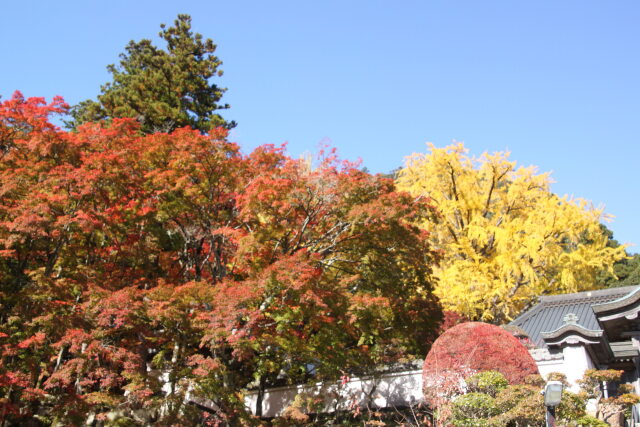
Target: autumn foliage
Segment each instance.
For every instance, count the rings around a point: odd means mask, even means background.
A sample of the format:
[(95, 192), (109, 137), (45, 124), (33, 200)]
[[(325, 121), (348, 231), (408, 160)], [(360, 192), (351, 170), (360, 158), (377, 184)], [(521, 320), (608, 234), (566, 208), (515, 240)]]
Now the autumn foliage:
[(527, 376), (538, 373), (537, 366), (525, 346), (514, 336), (502, 328), (497, 326), (479, 322), (465, 322), (457, 325), (449, 329), (435, 341), (425, 361), (424, 368), (425, 379), (432, 373), (450, 370), (467, 370), (475, 372), (494, 370), (503, 374), (510, 384), (521, 384)]
[(445, 331), (433, 344), (425, 360), (423, 371), (424, 392), (427, 402), (436, 407), (443, 401), (449, 401), (452, 397), (461, 393), (465, 387), (464, 379), (478, 372), (489, 371), (496, 371), (501, 373), (510, 384), (522, 384), (527, 377), (538, 373), (537, 365), (527, 350), (518, 339), (505, 330), (497, 326), (479, 322), (469, 322), (459, 324)]
[(435, 271), (438, 282), (436, 292), (446, 310), (454, 311), (474, 320), (488, 321), (495, 324), (507, 323), (541, 295), (572, 292), (597, 288), (599, 275), (604, 271), (612, 272), (614, 263), (625, 258), (624, 246), (612, 247), (600, 224), (607, 215), (584, 200), (559, 197), (550, 191), (551, 179), (549, 173), (538, 173), (534, 167), (523, 167), (510, 160), (508, 152), (484, 153), (479, 157), (471, 156), (463, 144), (457, 143), (444, 148), (437, 148), (429, 144), (430, 153), (411, 155), (398, 175), (398, 187), (419, 197), (429, 197), (440, 213), (436, 221), (427, 221), (420, 225), (430, 231), (433, 245), (444, 251), (444, 258)]
[(41, 421), (75, 424), (117, 416), (135, 423), (191, 423), (202, 418), (202, 407), (188, 403), (203, 398), (214, 409), (209, 421), (249, 422), (242, 394), (250, 387), (265, 387), (281, 382), (311, 381), (336, 378), (345, 372), (363, 373), (375, 366), (426, 353), (442, 316), (433, 288), (431, 267), (439, 255), (431, 249), (427, 232), (412, 225), (428, 221), (435, 213), (427, 198), (419, 201), (396, 190), (391, 180), (368, 174), (326, 152), (315, 165), (288, 157), (282, 147), (264, 146), (244, 155), (220, 128), (206, 135), (185, 127), (170, 133), (142, 134), (135, 119), (115, 119), (109, 124), (86, 123), (73, 132), (61, 131), (47, 117), (67, 110), (59, 97), (49, 104), (38, 98), (25, 99), (18, 93), (0, 105), (0, 394), (0, 418), (16, 422), (37, 416)]

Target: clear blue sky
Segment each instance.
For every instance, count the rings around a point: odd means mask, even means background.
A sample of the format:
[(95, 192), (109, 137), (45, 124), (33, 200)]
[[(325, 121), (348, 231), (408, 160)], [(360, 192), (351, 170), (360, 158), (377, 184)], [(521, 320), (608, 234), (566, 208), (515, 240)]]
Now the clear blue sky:
[(464, 141), (472, 153), (510, 149), (513, 160), (553, 173), (555, 192), (589, 199), (616, 217), (610, 225), (619, 241), (637, 244), (630, 250), (639, 251), (640, 89), (640, 1), (563, 0), (373, 1), (157, 1), (22, 1), (5, 1), (0, 4), (0, 94), (6, 99), (16, 88), (28, 96), (62, 95), (70, 103), (97, 96), (100, 85), (109, 80), (105, 65), (115, 62), (129, 39), (156, 38), (160, 22), (171, 23), (178, 13), (192, 14), (194, 30), (215, 40), (225, 73), (218, 83), (229, 88), (224, 100), (233, 106), (224, 116), (240, 123), (231, 137), (247, 151), (260, 144), (288, 142), (290, 155), (316, 151), (320, 142), (330, 142), (345, 159), (360, 159), (372, 172), (387, 172), (401, 165), (404, 157), (414, 152), (425, 152), (427, 140), (441, 147), (455, 140)]

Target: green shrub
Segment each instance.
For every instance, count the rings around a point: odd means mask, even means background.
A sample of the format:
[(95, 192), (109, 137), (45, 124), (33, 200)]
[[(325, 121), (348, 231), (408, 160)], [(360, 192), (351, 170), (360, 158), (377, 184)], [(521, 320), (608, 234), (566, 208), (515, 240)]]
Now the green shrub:
[(472, 392), (461, 396), (456, 399), (453, 404), (452, 415), (451, 421), (454, 426), (488, 426), (488, 418), (500, 413), (495, 404), (495, 400), (490, 395), (482, 393)]
[(572, 393), (571, 391), (565, 390), (563, 393), (561, 402), (557, 409), (557, 413), (558, 419), (569, 420), (576, 420), (585, 416), (586, 402), (585, 395)]
[(484, 371), (471, 376), (465, 380), (469, 391), (472, 392), (483, 393), (495, 397), (498, 393), (509, 385), (508, 381), (501, 372), (493, 371)]
[(608, 427), (608, 424), (596, 418), (591, 416), (586, 415), (577, 419), (576, 420), (576, 424), (581, 427)]
[(497, 409), (501, 414), (492, 420), (493, 425), (506, 426), (536, 426), (544, 424), (544, 411), (543, 398), (538, 387), (527, 385), (510, 385), (499, 392), (495, 399)]

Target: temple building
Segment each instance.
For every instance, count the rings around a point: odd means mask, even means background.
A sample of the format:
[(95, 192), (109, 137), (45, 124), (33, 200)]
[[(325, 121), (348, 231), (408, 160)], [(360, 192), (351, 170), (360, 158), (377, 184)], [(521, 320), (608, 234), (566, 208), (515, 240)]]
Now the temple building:
[(640, 393), (639, 369), (640, 365), (639, 351), (640, 347), (640, 285), (541, 297), (537, 304), (510, 323), (524, 332), (528, 338), (532, 347), (530, 351), (543, 377), (550, 372), (560, 372), (565, 374), (569, 382), (577, 389), (576, 381), (581, 378), (587, 369), (616, 369), (625, 371), (623, 382), (634, 385), (636, 393)]

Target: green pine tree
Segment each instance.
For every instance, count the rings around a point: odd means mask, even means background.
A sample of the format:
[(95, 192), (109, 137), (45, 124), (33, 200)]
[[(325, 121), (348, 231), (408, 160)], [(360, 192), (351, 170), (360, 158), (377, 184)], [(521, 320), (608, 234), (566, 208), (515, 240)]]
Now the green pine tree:
[(216, 127), (221, 126), (229, 129), (235, 127), (236, 122), (226, 121), (218, 114), (218, 110), (228, 109), (230, 105), (219, 103), (225, 90), (210, 81), (215, 77), (222, 75), (221, 62), (214, 54), (216, 46), (211, 39), (203, 40), (202, 35), (191, 31), (191, 16), (180, 13), (171, 28), (162, 24), (159, 35), (166, 43), (166, 49), (156, 48), (148, 38), (138, 42), (132, 41), (126, 46), (126, 51), (120, 55), (120, 63), (107, 66), (114, 80), (103, 85), (97, 101), (89, 100), (81, 102), (72, 109), (72, 119), (66, 123), (72, 129), (86, 122), (125, 117), (132, 117), (140, 121), (143, 133), (168, 132), (187, 125), (204, 133)]
[[(640, 254), (630, 254), (627, 252), (628, 257), (613, 264), (613, 276), (609, 271), (605, 270), (601, 271), (598, 276), (598, 282), (604, 287), (616, 287), (636, 285), (640, 285)], [(613, 238), (613, 233), (608, 227), (601, 225), (602, 232), (609, 238), (608, 247), (619, 247), (620, 243)]]

